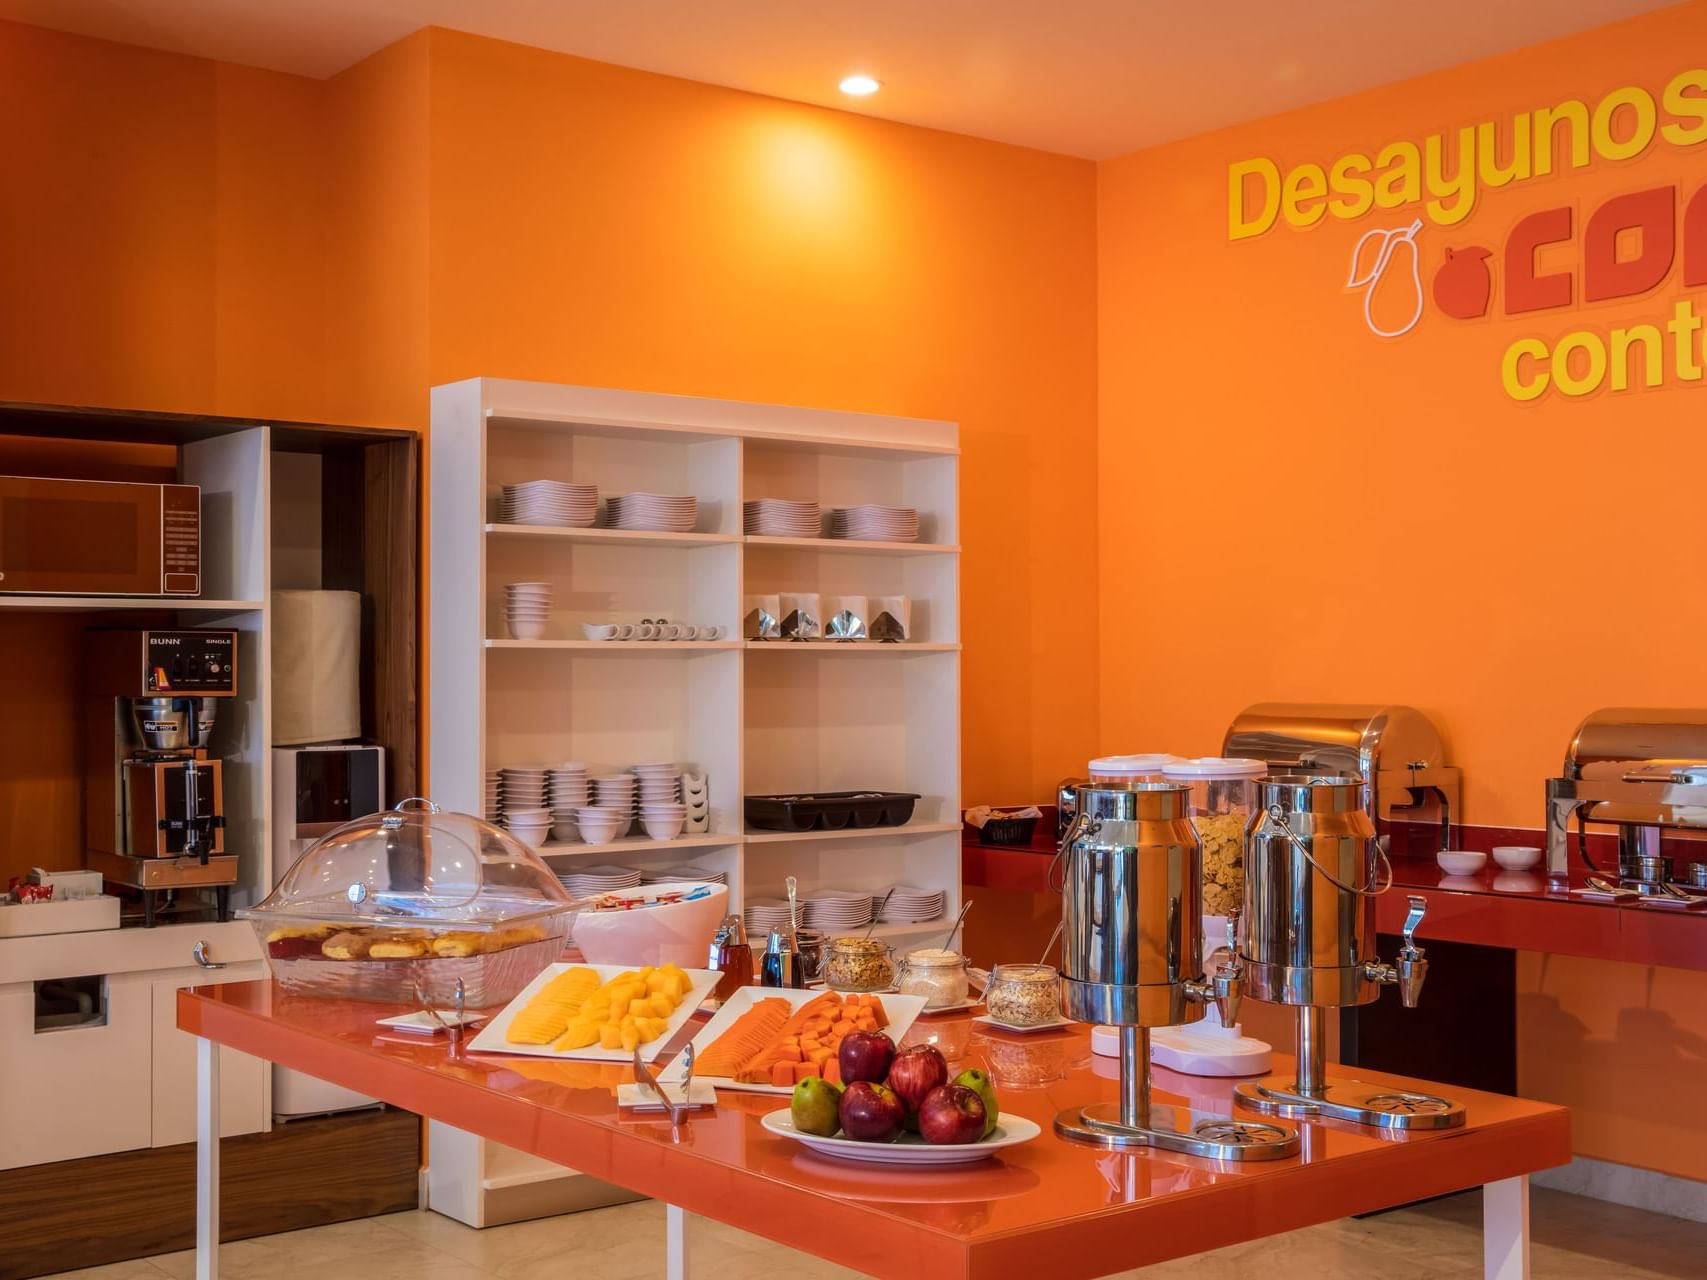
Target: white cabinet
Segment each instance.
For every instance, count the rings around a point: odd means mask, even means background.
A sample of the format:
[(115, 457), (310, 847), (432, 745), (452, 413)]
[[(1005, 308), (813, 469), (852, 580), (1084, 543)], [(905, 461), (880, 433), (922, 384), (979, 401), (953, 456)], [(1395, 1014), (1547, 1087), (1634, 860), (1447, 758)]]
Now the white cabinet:
[[(176, 996), (180, 987), (264, 978), (264, 965), (252, 928), (245, 922), (0, 939), (0, 1097), (15, 1100), (0, 1131), (0, 1168), (11, 1168), (194, 1140), (195, 1079), (193, 1039), (176, 1028)], [(222, 1131), (228, 1135), (264, 1129), (268, 1112), (269, 1077), (260, 1061), (232, 1051), (222, 1051)], [(39, 1031), (35, 1026), (36, 983), (80, 980), (94, 992), (98, 1025)], [(210, 957), (228, 966), (214, 971), (198, 967), (192, 951), (205, 940)]]

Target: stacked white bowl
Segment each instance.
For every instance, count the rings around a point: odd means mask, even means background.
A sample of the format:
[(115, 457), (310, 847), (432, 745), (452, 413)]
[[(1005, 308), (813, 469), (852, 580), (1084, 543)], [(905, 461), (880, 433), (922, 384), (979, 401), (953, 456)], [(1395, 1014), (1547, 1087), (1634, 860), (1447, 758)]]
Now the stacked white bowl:
[(589, 789), (586, 764), (567, 762), (553, 767), (548, 774), (549, 806), (553, 820), (552, 837), (559, 842), (573, 842), (580, 839), (576, 819), (577, 810), (589, 803)]
[(505, 584), (505, 621), (512, 637), (518, 640), (537, 640), (544, 636), (551, 609), (551, 584), (543, 582), (523, 582)]
[(506, 818), (518, 810), (548, 810), (548, 794), (547, 771), (543, 766), (510, 766), (499, 770), (504, 808)]
[(629, 810), (625, 808), (619, 809), (601, 805), (590, 805), (577, 809), (575, 815), (576, 824), (580, 838), (585, 843), (599, 845), (608, 843), (625, 833), (632, 820)]
[[(620, 772), (595, 776), (590, 779), (593, 793), (593, 805), (615, 809), (630, 819), (637, 815), (637, 776), (629, 772)], [(626, 825), (620, 834), (626, 835), (629, 831)]]
[(633, 769), (639, 780), (639, 814), (648, 836), (657, 840), (670, 840), (679, 836), (687, 819), (687, 806), (681, 802), (681, 773), (678, 765), (672, 762), (635, 764)]
[(544, 843), (552, 827), (551, 813), (544, 808), (507, 809), (504, 825), (509, 832), (523, 843), (533, 848), (538, 848)]
[(493, 823), (500, 823), (503, 818), (503, 783), (501, 770), (489, 769), (484, 773), (482, 787), (482, 814), (487, 821)]

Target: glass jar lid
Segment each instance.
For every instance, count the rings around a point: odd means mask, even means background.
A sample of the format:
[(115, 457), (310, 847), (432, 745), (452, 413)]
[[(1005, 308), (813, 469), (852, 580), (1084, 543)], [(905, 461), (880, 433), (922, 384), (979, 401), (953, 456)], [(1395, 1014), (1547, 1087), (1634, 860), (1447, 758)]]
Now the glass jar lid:
[(963, 955), (956, 951), (943, 948), (924, 948), (907, 953), (904, 958), (907, 965), (916, 968), (945, 968), (962, 966), (965, 962)]
[(843, 955), (873, 955), (885, 953), (888, 945), (880, 939), (855, 936), (843, 936), (834, 939), (831, 944), (832, 952)]
[(517, 921), (574, 910), (573, 899), (536, 853), (504, 831), (471, 815), (446, 811), (418, 797), (401, 803), (395, 809), (360, 817), (338, 827), (309, 847), (279, 880), (271, 895), (243, 915), (333, 923), (450, 925), (476, 931), (501, 927)]
[(1047, 964), (1027, 963), (996, 964), (991, 973), (990, 981), (992, 985), (999, 983), (1014, 984), (1036, 984), (1053, 983), (1058, 981), (1059, 975), (1055, 967)]

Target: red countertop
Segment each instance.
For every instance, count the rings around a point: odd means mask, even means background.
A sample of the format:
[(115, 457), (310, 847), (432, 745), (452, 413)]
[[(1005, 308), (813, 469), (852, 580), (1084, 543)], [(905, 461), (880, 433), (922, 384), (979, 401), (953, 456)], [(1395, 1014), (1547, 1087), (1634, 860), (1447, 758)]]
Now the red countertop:
[[(1004, 1111), (1029, 1117), (1044, 1128), (1041, 1137), (978, 1167), (928, 1172), (865, 1167), (816, 1156), (762, 1129), (760, 1117), (788, 1103), (780, 1096), (720, 1092), (715, 1111), (697, 1113), (676, 1130), (663, 1117), (626, 1115), (615, 1106), (614, 1087), (630, 1073), (618, 1065), (471, 1053), (441, 1037), (409, 1036), (375, 1024), (401, 1007), (289, 995), (267, 981), (180, 991), (176, 1019), (182, 1030), (307, 1073), (873, 1275), (971, 1280), (1046, 1275), (1062, 1280), (1097, 1276), (1540, 1170), (1570, 1159), (1569, 1113), (1552, 1105), (1361, 1071), (1364, 1080), (1449, 1093), (1467, 1106), (1468, 1124), (1462, 1129), (1399, 1136), (1332, 1121), (1302, 1123), (1303, 1152), (1286, 1160), (1240, 1166), (1154, 1152), (1110, 1152), (1064, 1141), (1050, 1127), (1057, 1109), (1116, 1097), (1116, 1066), (1090, 1053), (1087, 1027), (1025, 1036), (985, 1030), (964, 1013), (921, 1019), (905, 1042), (935, 1041), (956, 1070), (980, 1065), (995, 1079)], [(1157, 1102), (1191, 1102), (1226, 1114), (1233, 1083), (1155, 1072)]]
[[(1418, 937), (1631, 963), (1707, 971), (1707, 910), (1689, 910), (1589, 900), (1549, 887), (1544, 871), (1506, 872), (1489, 860), (1483, 872), (1467, 877), (1446, 876), (1432, 858), (1400, 857), (1394, 859), (1394, 891), (1378, 900), (1378, 926), (1383, 932), (1398, 933), (1406, 911), (1406, 895), (1416, 893), (1427, 899), (1428, 909)], [(1029, 846), (983, 846), (969, 827), (963, 843), (963, 881), (968, 885), (1042, 894), (1053, 892), (1046, 880), (1055, 853), (1053, 820), (1045, 816)], [(1507, 828), (1463, 828), (1461, 845), (1485, 851), (1494, 844), (1542, 845), (1541, 833)], [(1586, 869), (1573, 856), (1572, 887), (1580, 887)]]

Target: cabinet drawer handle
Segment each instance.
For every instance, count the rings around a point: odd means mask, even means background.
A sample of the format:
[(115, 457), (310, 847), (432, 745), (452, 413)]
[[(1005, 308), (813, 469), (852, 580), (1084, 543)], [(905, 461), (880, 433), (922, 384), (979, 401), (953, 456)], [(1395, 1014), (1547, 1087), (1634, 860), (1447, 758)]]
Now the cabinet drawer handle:
[(208, 945), (205, 940), (197, 942), (193, 947), (192, 954), (195, 961), (200, 967), (210, 970), (217, 970), (227, 967), (225, 962), (218, 962), (211, 959), (208, 953)]

